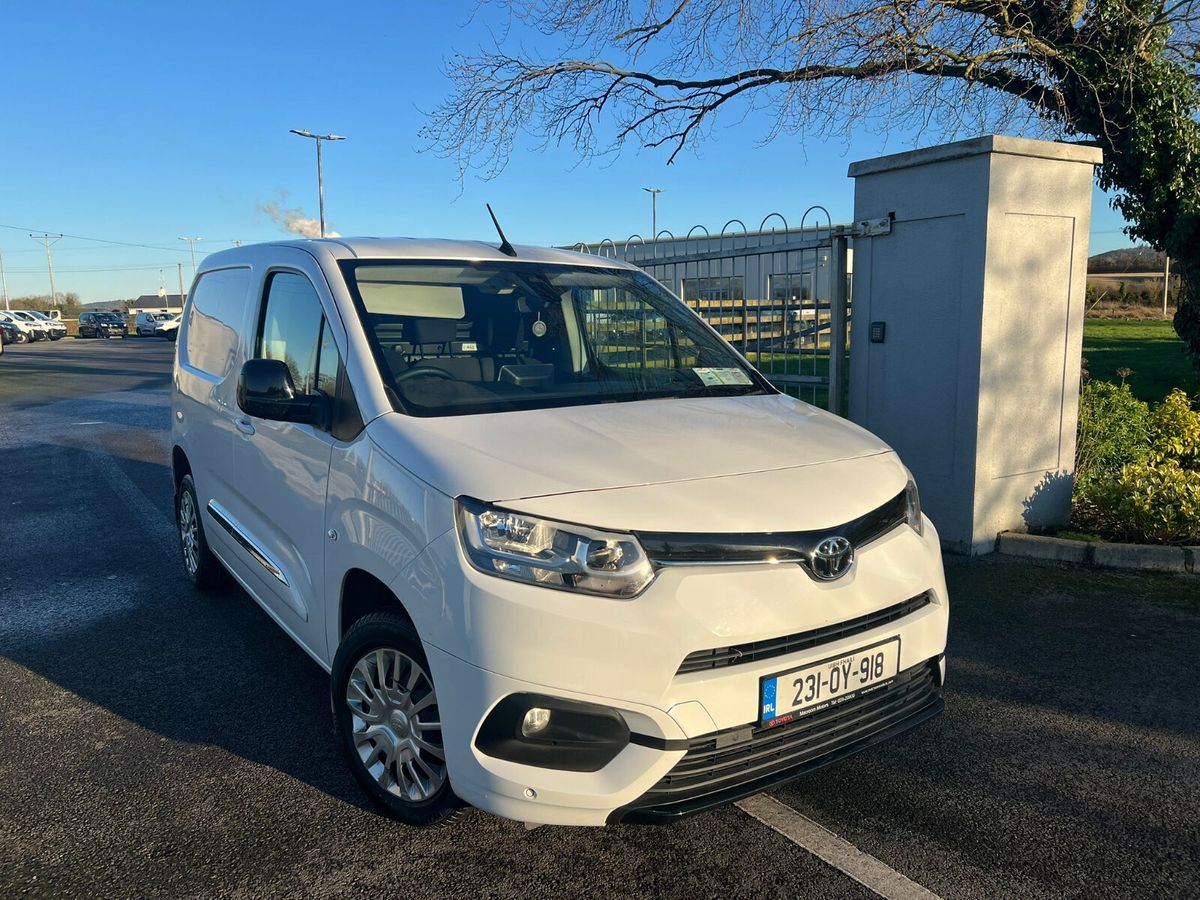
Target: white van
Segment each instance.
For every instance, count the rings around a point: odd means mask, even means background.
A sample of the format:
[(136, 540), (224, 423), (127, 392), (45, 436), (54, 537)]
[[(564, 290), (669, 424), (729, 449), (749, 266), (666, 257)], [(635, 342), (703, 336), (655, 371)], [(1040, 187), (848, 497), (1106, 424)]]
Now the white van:
[(139, 336), (153, 336), (159, 324), (170, 320), (175, 316), (168, 312), (139, 311), (136, 315), (134, 321), (135, 333)]
[(16, 311), (9, 310), (0, 312), (0, 321), (5, 321), (17, 329), (16, 343), (28, 343), (49, 337), (46, 329), (39, 323), (32, 321), (21, 315)]
[(843, 419), (780, 394), (710, 327), (648, 275), (620, 261), (542, 248), (431, 240), (346, 238), (241, 247), (206, 257), (184, 312), (176, 353), (172, 422), (177, 516), (185, 571), (203, 589), (230, 574), (317, 663), (329, 672), (337, 736), (358, 783), (382, 809), (410, 825), (445, 823), (466, 803), (523, 822), (574, 825), (668, 821), (766, 789), (902, 733), (941, 712), (948, 606), (939, 542), (905, 466), (881, 440)]
[(42, 311), (32, 310), (22, 310), (21, 313), (28, 318), (33, 320), (40, 324), (50, 340), (55, 341), (67, 336), (68, 330), (60, 318), (53, 318)]

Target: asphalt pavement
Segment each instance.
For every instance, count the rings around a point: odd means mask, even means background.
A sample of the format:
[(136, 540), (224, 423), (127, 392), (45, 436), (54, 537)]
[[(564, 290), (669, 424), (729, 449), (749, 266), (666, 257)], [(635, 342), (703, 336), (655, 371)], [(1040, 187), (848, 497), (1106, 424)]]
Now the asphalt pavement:
[[(196, 594), (181, 573), (171, 515), (168, 397), (172, 344), (151, 339), (68, 341), (10, 347), (0, 357), (0, 895), (505, 897), (530, 896), (873, 897), (846, 875), (734, 806), (667, 827), (525, 828), (475, 811), (454, 829), (411, 831), (380, 817), (365, 803), (338, 755), (331, 726), (326, 676), (237, 587), (213, 598)], [(919, 730), (772, 792), (773, 797), (930, 891), (945, 897), (1188, 896), (1200, 894), (1200, 583), (1183, 577), (1117, 574), (989, 558), (947, 561), (952, 604), (946, 713)]]

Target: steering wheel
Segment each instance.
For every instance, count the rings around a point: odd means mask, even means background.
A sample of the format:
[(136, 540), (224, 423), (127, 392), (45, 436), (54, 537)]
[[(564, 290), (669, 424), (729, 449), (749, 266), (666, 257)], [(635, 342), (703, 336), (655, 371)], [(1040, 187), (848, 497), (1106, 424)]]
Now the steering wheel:
[(443, 369), (432, 367), (422, 367), (418, 366), (407, 370), (394, 378), (395, 382), (399, 383), (419, 377), (434, 377), (449, 380), (457, 380), (455, 376)]

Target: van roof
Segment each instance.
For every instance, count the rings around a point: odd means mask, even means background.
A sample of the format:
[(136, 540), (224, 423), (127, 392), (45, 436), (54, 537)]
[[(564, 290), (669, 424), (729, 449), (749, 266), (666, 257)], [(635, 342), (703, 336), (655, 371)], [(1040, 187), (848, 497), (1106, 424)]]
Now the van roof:
[(212, 268), (233, 263), (250, 251), (269, 246), (290, 246), (313, 251), (320, 248), (337, 259), (374, 259), (521, 262), (533, 262), (562, 265), (581, 265), (628, 269), (636, 268), (618, 259), (586, 253), (529, 245), (514, 245), (516, 256), (509, 256), (499, 251), (497, 242), (401, 237), (338, 237), (332, 238), (272, 242), (245, 246), (212, 254), (205, 259), (201, 268)]

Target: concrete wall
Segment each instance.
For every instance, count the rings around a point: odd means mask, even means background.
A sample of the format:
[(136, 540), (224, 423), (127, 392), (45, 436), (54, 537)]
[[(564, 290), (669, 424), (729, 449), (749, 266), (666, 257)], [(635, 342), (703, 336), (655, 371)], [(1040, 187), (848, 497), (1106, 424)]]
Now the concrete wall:
[[(850, 357), (850, 417), (894, 445), (918, 480), (925, 506), (947, 545), (968, 552), (990, 552), (999, 531), (1068, 522), (1075, 443), (1085, 278), (1093, 173), (1101, 153), (1094, 148), (997, 136), (990, 136), (852, 164), (849, 174), (856, 179), (855, 219), (861, 221), (892, 216), (891, 234), (855, 239), (854, 345)], [(868, 342), (870, 322), (887, 322), (885, 343)]]

